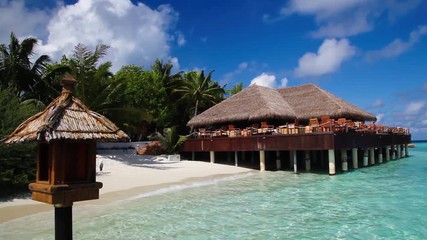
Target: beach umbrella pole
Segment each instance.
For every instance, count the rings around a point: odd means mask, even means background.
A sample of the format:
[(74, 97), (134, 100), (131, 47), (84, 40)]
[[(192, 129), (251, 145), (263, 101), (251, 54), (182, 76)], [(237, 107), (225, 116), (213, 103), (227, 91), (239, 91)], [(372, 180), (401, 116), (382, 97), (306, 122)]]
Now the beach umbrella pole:
[(55, 240), (72, 240), (72, 206), (64, 206), (60, 204), (55, 204)]

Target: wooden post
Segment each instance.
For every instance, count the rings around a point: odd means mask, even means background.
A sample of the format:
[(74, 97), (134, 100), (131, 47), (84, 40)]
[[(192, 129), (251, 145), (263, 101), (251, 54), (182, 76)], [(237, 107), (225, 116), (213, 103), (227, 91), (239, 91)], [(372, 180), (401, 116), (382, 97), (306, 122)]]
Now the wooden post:
[(297, 172), (297, 157), (296, 150), (291, 150), (290, 152), (291, 156), (290, 160), (293, 164), (294, 173), (296, 174)]
[(369, 149), (368, 148), (364, 148), (363, 163), (363, 165), (364, 167), (368, 166), (368, 153)]
[(369, 157), (370, 161), (370, 165), (375, 165), (375, 149), (373, 146), (371, 149), (370, 147), (370, 152)]
[(347, 150), (343, 149), (341, 151), (342, 170), (344, 172), (348, 171), (347, 153)]
[(357, 169), (358, 167), (358, 149), (356, 148), (352, 148), (352, 157), (353, 169)]
[(402, 157), (402, 151), (400, 149), (400, 144), (397, 144), (396, 148), (397, 146), (397, 159), (398, 159)]
[(305, 167), (306, 171), (310, 171), (311, 169), (311, 162), (310, 155), (310, 151), (306, 150), (305, 152), (304, 150), (305, 160)]
[(405, 144), (405, 157), (408, 157), (409, 155), (409, 149), (408, 144)]
[(385, 156), (386, 154), (385, 159), (386, 162), (390, 161), (390, 146), (387, 145), (386, 148)]
[(391, 160), (395, 160), (396, 158), (396, 156), (395, 145), (391, 145)]
[(329, 169), (329, 175), (334, 175), (336, 174), (335, 165), (335, 151), (333, 149), (329, 149), (331, 150), (328, 150)]
[(193, 150), (192, 155), (192, 159), (194, 162), (195, 158), (195, 152)]
[(279, 170), (281, 169), (281, 162), (280, 151), (276, 151), (276, 169)]
[(57, 204), (54, 206), (55, 212), (55, 240), (72, 240), (72, 205), (70, 206), (62, 206), (61, 204)]
[(236, 150), (234, 155), (235, 157), (235, 166), (238, 166), (238, 153)]
[(378, 150), (378, 161), (379, 163), (383, 163), (383, 148), (379, 147)]
[(260, 150), (259, 152), (260, 156), (260, 171), (265, 171), (265, 152), (264, 150)]
[(210, 163), (215, 163), (215, 152), (214, 151), (210, 151)]

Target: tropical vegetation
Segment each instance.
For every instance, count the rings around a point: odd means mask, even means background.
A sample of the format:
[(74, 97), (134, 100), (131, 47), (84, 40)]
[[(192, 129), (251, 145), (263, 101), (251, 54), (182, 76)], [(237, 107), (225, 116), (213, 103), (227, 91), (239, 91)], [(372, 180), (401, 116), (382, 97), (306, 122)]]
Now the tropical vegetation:
[[(176, 151), (176, 147), (184, 138), (178, 136), (187, 136), (191, 130), (186, 125), (190, 118), (223, 100), (227, 94), (237, 93), (241, 85), (228, 90), (213, 79), (213, 70), (207, 74), (203, 71), (174, 72), (172, 63), (156, 60), (149, 69), (133, 65), (122, 66), (116, 73), (112, 72), (112, 62), (102, 61), (108, 53), (109, 46), (101, 44), (92, 50), (82, 44), (78, 44), (70, 56), (63, 56), (61, 60), (53, 63), (48, 55), (42, 55), (35, 58), (34, 50), (37, 44), (37, 38), (26, 38), (21, 41), (11, 32), (9, 43), (0, 44), (0, 138), (5, 137), (27, 118), (40, 111), (59, 95), (61, 90), (60, 79), (66, 74), (73, 76), (78, 82), (74, 91), (75, 95), (92, 110), (101, 113), (114, 122), (131, 137), (133, 141), (145, 140), (150, 134), (159, 133), (163, 136), (162, 141), (169, 152)], [(25, 186), (29, 180), (34, 179), (35, 159), (35, 146), (31, 144), (20, 144), (13, 146), (0, 145), (0, 187), (3, 191), (8, 186)]]

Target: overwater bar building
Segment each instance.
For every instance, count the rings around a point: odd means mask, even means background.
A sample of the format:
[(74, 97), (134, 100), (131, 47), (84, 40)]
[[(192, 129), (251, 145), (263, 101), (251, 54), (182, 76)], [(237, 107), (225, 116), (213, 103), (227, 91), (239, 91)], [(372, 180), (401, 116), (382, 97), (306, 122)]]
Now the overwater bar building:
[(181, 149), (181, 153), (193, 159), (199, 159), (208, 158), (210, 162), (228, 161), (240, 166), (255, 165), (260, 171), (269, 170), (290, 169), (295, 172), (304, 171), (309, 171), (313, 169), (327, 170), (331, 176), (340, 170), (344, 172), (351, 168), (355, 169), (403, 157), (408, 155), (408, 145), (411, 141), (410, 131), (406, 128), (386, 126), (374, 123), (377, 119), (374, 115), (355, 106), (313, 84), (299, 86), (280, 89), (273, 89), (256, 85), (252, 85), (238, 93), (228, 98), (191, 119), (187, 125), (195, 130), (193, 137), (186, 140)]

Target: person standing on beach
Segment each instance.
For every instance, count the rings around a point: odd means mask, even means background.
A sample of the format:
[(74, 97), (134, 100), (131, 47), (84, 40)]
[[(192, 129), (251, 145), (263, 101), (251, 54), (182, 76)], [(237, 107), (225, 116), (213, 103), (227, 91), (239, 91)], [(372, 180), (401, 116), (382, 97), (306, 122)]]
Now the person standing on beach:
[(100, 171), (102, 172), (103, 170), (103, 162), (102, 160), (99, 166)]

